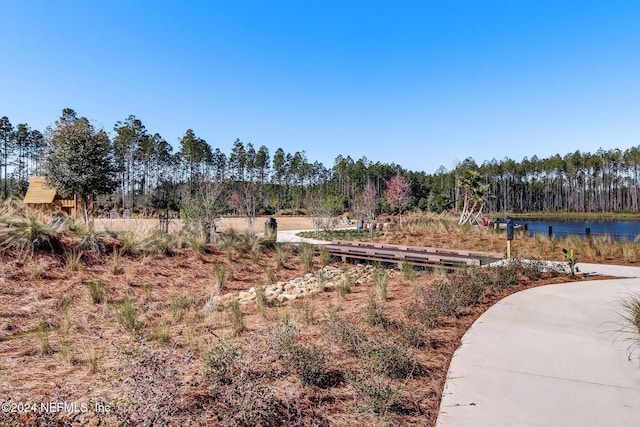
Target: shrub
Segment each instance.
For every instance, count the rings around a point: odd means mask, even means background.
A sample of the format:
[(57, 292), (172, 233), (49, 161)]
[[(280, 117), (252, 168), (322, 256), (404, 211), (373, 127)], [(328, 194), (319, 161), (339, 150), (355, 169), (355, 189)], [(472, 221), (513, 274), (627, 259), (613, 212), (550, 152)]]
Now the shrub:
[(41, 354), (46, 355), (44, 354), (49, 354), (53, 352), (50, 342), (49, 336), (50, 330), (49, 325), (45, 319), (40, 319), (39, 323), (36, 330), (38, 339), (40, 343)]
[(192, 251), (196, 257), (196, 258), (200, 258), (202, 254), (205, 250), (207, 239), (204, 235), (197, 235), (191, 237), (189, 242), (191, 246)]
[(378, 303), (377, 299), (373, 292), (369, 292), (368, 295), (367, 304), (365, 308), (365, 318), (366, 322), (373, 326), (384, 325), (387, 321), (384, 316), (383, 305)]
[(307, 243), (301, 243), (298, 247), (299, 256), (304, 268), (304, 272), (307, 273), (311, 272), (313, 269), (314, 254), (314, 250), (313, 246)]
[(320, 252), (320, 259), (322, 267), (324, 267), (330, 264), (332, 260), (332, 257), (331, 253), (327, 247), (323, 245), (320, 245), (319, 254)]
[(224, 267), (217, 263), (213, 263), (213, 271), (216, 282), (216, 286), (219, 291), (224, 289), (228, 273), (228, 269)]
[(372, 275), (373, 281), (375, 285), (379, 292), (379, 294), (382, 300), (385, 301), (387, 300), (387, 291), (388, 283), (386, 271), (384, 271), (381, 267), (377, 266), (374, 270)]
[(227, 385), (232, 383), (235, 378), (236, 366), (241, 355), (239, 348), (231, 343), (226, 342), (221, 340), (220, 344), (206, 352), (203, 359), (205, 374), (214, 381), (217, 385)]
[(141, 326), (137, 319), (137, 311), (133, 300), (127, 294), (123, 300), (119, 307), (115, 311), (117, 320), (130, 332), (134, 334), (138, 332)]
[(289, 246), (285, 244), (278, 244), (276, 247), (276, 264), (278, 268), (283, 267), (289, 256)]
[(492, 267), (492, 270), (495, 276), (492, 286), (493, 291), (500, 291), (510, 286), (516, 285), (520, 279), (521, 265), (519, 261), (510, 261), (496, 267)]
[(52, 251), (60, 245), (57, 239), (46, 225), (40, 222), (34, 217), (19, 218), (9, 223), (7, 227), (0, 228), (0, 249), (4, 250), (11, 249), (30, 252), (32, 255), (35, 251), (42, 250), (50, 250)]
[(328, 378), (327, 371), (329, 357), (329, 353), (314, 345), (307, 347), (297, 344), (290, 349), (290, 358), (289, 362), (295, 370), (296, 375), (304, 385), (313, 386), (324, 386)]
[(104, 253), (106, 249), (104, 239), (106, 233), (101, 231), (97, 231), (93, 223), (90, 223), (87, 227), (79, 226), (76, 228), (76, 232), (80, 240), (78, 244), (78, 249), (81, 251), (92, 251), (100, 254)]
[(405, 347), (382, 343), (382, 344), (368, 346), (362, 358), (362, 363), (364, 368), (373, 375), (383, 375), (393, 379), (407, 378), (413, 370), (415, 365), (411, 350)]
[(164, 426), (174, 423), (177, 415), (187, 410), (184, 405), (180, 387), (175, 386), (186, 381), (186, 375), (181, 367), (194, 363), (190, 353), (180, 353), (171, 349), (150, 349), (145, 344), (132, 348), (124, 348), (123, 352), (127, 357), (122, 373), (122, 378), (120, 386), (122, 391), (121, 398), (110, 403), (111, 410), (105, 416), (104, 425), (137, 426), (159, 425)]
[(392, 384), (389, 380), (382, 377), (374, 377), (367, 375), (360, 375), (354, 372), (350, 372), (347, 376), (351, 385), (358, 395), (360, 401), (364, 403), (371, 412), (381, 415), (386, 414), (398, 400), (400, 396), (399, 389)]
[(71, 250), (65, 252), (65, 264), (69, 271), (80, 271), (82, 268), (82, 264), (81, 260), (83, 255), (82, 251)]
[(255, 287), (255, 294), (256, 304), (261, 315), (266, 318), (266, 308), (267, 304), (266, 295), (266, 290), (263, 285), (259, 285)]
[(571, 277), (575, 277), (577, 271), (578, 272), (579, 272), (579, 268), (577, 266), (577, 257), (575, 252), (574, 249), (569, 249), (563, 248), (562, 253), (568, 265)]
[(411, 282), (415, 282), (416, 276), (415, 268), (412, 262), (406, 260), (402, 262), (402, 270), (404, 279)]
[(364, 346), (367, 342), (366, 334), (357, 326), (352, 322), (348, 322), (336, 313), (329, 316), (327, 324), (327, 330), (329, 337), (343, 347), (348, 352), (353, 355), (359, 355), (363, 352)]
[(239, 301), (235, 294), (231, 300), (227, 313), (233, 329), (236, 334), (241, 333), (245, 329), (243, 313), (242, 312)]
[(629, 342), (628, 349), (628, 356), (631, 361), (635, 353), (640, 346), (640, 294), (635, 294), (623, 299), (620, 303), (622, 310), (621, 316), (624, 322), (621, 332), (628, 332), (629, 337), (625, 340)]
[(91, 300), (94, 304), (98, 304), (106, 302), (106, 293), (105, 289), (104, 284), (101, 280), (96, 278), (97, 279), (91, 279), (86, 282), (89, 292)]
[(277, 357), (282, 363), (287, 371), (293, 372), (300, 380), (304, 385), (313, 386), (324, 386), (328, 378), (327, 372), (329, 360), (329, 353), (314, 345), (306, 346), (302, 344), (298, 329), (288, 324), (279, 324), (271, 330), (269, 341), (269, 346)]

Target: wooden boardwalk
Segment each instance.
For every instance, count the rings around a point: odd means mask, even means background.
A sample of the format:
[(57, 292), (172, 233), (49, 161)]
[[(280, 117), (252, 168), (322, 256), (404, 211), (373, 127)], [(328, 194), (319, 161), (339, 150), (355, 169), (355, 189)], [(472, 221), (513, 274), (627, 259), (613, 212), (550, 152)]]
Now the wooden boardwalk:
[(471, 266), (478, 266), (487, 264), (504, 258), (503, 254), (496, 252), (488, 252), (413, 246), (369, 243), (348, 241), (339, 241), (324, 245), (333, 256), (341, 258), (343, 262), (353, 259), (385, 263), (396, 263), (401, 269), (403, 262), (411, 262), (414, 266), (431, 267), (439, 267), (449, 269), (459, 269)]

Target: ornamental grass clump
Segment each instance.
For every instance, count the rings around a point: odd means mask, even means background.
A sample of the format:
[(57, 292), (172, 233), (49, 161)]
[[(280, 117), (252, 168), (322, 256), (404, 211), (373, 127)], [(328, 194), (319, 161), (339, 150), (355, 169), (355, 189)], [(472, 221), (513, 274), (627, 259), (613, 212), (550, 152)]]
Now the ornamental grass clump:
[(313, 246), (307, 243), (301, 243), (298, 247), (299, 256), (303, 266), (305, 274), (310, 272), (313, 271), (314, 250)]
[(229, 306), (227, 310), (228, 319), (230, 320), (233, 330), (237, 334), (239, 334), (245, 330), (244, 317), (243, 313), (241, 309), (239, 300), (236, 294), (230, 301)]
[(37, 251), (53, 251), (61, 246), (57, 238), (49, 227), (39, 221), (34, 217), (18, 217), (0, 227), (0, 250), (4, 251), (11, 249), (32, 254)]
[(106, 292), (104, 284), (101, 279), (95, 278), (94, 279), (90, 279), (85, 282), (87, 286), (91, 300), (95, 304), (100, 304), (106, 302), (107, 298), (106, 297)]
[(115, 312), (118, 322), (122, 324), (130, 333), (134, 334), (138, 333), (142, 326), (139, 322), (137, 318), (137, 310), (133, 299), (126, 294), (121, 304), (116, 308)]
[(378, 290), (380, 297), (382, 301), (386, 301), (388, 296), (387, 294), (388, 284), (388, 280), (386, 271), (379, 266), (376, 266), (373, 271), (372, 277), (375, 285)]
[(637, 351), (640, 347), (640, 294), (633, 294), (620, 301), (620, 306), (622, 309), (621, 315), (623, 322), (620, 332), (623, 333), (624, 339), (627, 343), (628, 357), (630, 361), (637, 357), (636, 356)]

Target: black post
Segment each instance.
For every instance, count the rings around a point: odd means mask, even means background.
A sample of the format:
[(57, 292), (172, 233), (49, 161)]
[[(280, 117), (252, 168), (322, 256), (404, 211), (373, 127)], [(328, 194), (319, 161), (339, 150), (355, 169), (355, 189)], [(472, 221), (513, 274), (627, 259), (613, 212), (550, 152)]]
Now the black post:
[(585, 234), (587, 239), (591, 239), (590, 238), (591, 231), (590, 228), (586, 228), (585, 230)]
[(550, 238), (554, 236), (553, 235), (552, 226), (548, 226), (548, 235)]

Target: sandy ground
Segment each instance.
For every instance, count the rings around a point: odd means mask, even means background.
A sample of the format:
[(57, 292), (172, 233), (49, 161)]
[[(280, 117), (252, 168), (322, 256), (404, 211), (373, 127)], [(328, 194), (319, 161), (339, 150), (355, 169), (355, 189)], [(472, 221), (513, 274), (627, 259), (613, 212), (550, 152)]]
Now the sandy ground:
[[(104, 229), (118, 230), (135, 229), (152, 229), (158, 227), (159, 223), (157, 219), (117, 219), (113, 220), (107, 219), (96, 219), (97, 226)], [(277, 222), (278, 230), (300, 230), (314, 228), (310, 217), (300, 216), (278, 216), (274, 216)], [(218, 230), (223, 231), (232, 228), (240, 231), (244, 231), (248, 230), (248, 220), (244, 217), (230, 217), (219, 219), (217, 223)], [(257, 216), (254, 221), (254, 230), (257, 232), (263, 232), (267, 216)], [(182, 226), (181, 219), (171, 219), (169, 227), (171, 232), (180, 230)]]

